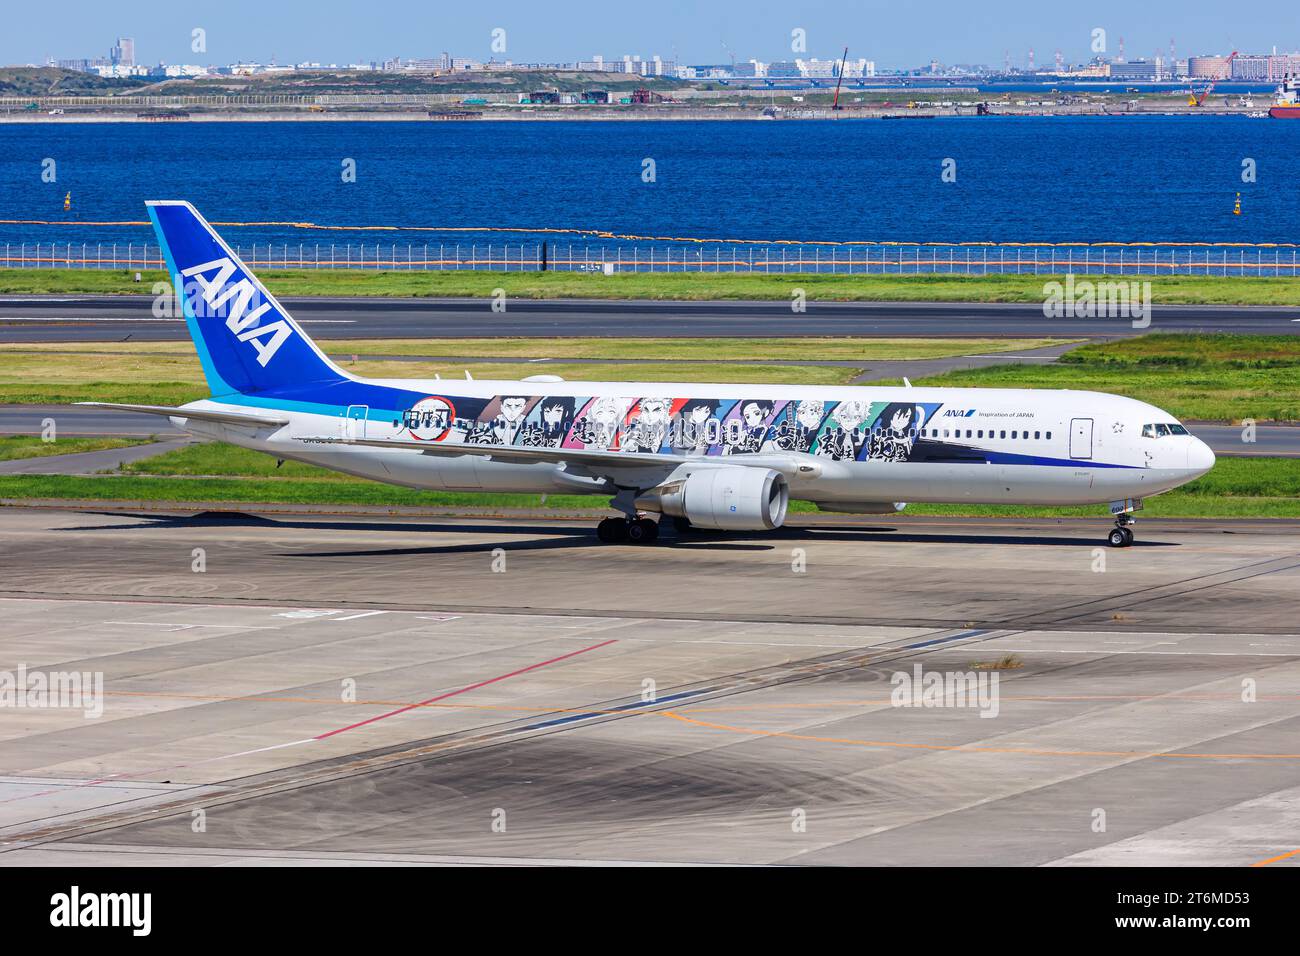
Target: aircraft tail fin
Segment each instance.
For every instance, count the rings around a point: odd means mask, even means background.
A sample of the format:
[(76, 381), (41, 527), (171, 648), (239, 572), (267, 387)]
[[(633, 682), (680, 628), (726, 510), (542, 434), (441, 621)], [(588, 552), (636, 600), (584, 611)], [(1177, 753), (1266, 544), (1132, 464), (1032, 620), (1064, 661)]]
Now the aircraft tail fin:
[(213, 397), (292, 388), (315, 382), (344, 380), (352, 378), (332, 363), (189, 202), (179, 201), (149, 201), (148, 210), (165, 257), (176, 293)]

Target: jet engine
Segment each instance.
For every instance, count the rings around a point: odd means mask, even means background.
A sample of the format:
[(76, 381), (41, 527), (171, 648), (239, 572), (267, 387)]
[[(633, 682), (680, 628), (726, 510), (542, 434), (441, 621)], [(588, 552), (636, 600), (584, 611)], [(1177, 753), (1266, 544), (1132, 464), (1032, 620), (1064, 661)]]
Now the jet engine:
[(785, 518), (789, 501), (789, 486), (784, 476), (775, 470), (740, 466), (722, 466), (699, 469), (682, 478), (669, 481), (642, 494), (635, 502), (639, 510), (660, 512), (671, 517), (688, 519), (694, 527), (722, 530), (771, 530), (781, 526)]

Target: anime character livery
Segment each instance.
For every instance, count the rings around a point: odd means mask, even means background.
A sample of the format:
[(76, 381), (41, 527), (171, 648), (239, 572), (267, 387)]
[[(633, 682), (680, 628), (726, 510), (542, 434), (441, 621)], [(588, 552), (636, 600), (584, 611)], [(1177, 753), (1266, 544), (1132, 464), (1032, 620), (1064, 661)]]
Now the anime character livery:
[(600, 522), (597, 535), (604, 541), (652, 542), (664, 517), (682, 532), (702, 528), (730, 531), (770, 531), (782, 526), (791, 497), (837, 512), (893, 513), (906, 501), (1108, 506), (1116, 524), (1107, 539), (1115, 547), (1132, 544), (1132, 516), (1145, 497), (1175, 488), (1207, 472), (1214, 455), (1169, 414), (1145, 402), (1083, 391), (603, 382), (567, 383), (550, 375), (516, 381), (442, 381), (361, 378), (333, 364), (205, 220), (187, 202), (159, 201), (147, 205), (211, 395), (180, 407), (91, 403), (102, 407), (165, 416), (193, 434), (363, 477), (418, 489), (602, 495), (621, 516)]

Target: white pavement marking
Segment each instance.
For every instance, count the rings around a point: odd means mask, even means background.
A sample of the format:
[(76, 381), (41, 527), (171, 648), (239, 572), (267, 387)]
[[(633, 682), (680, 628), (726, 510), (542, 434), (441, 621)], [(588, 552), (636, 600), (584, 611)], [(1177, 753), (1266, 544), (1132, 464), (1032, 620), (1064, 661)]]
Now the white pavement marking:
[(118, 625), (168, 627), (174, 630), (181, 630), (195, 628), (235, 629), (245, 630), (260, 629), (281, 629), (277, 626), (267, 625), (263, 626), (236, 624), (205, 624), (170, 622), (141, 622), (119, 621), (104, 621), (103, 625)]
[(330, 618), (331, 621), (336, 622), (351, 621), (359, 619), (389, 613), (381, 609), (375, 611), (369, 611), (344, 617)]

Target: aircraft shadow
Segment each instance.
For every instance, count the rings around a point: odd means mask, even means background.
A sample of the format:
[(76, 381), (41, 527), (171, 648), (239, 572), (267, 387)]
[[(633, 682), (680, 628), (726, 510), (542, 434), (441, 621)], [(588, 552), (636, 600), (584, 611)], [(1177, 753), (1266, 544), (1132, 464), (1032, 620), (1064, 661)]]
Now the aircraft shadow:
[(569, 525), (558, 523), (505, 525), (501, 523), (483, 524), (462, 522), (450, 523), (427, 522), (415, 523), (337, 519), (314, 521), (298, 520), (288, 516), (283, 517), (221, 512), (206, 512), (193, 515), (176, 515), (107, 511), (93, 511), (81, 513), (133, 520), (134, 524), (75, 526), (59, 529), (65, 531), (136, 530), (150, 528), (206, 528), (229, 527), (306, 530), (368, 531), (426, 533), (440, 532), (451, 533), (458, 532), (492, 534), (536, 534), (543, 533), (594, 534), (595, 521), (578, 525)]
[[(310, 520), (232, 512), (202, 512), (188, 516), (114, 511), (90, 511), (82, 513), (133, 520), (132, 524), (66, 527), (64, 531), (108, 531), (168, 527), (185, 528), (241, 527), (293, 530), (406, 532), (419, 534), (470, 533), (509, 539), (521, 536), (545, 536), (545, 540), (535, 540), (509, 545), (514, 550), (559, 550), (582, 547), (642, 548), (647, 546), (598, 544), (595, 534), (595, 521), (574, 524), (550, 522), (520, 523), (457, 521), (396, 522), (381, 520)], [(773, 542), (815, 542), (819, 541), (942, 544), (1027, 547), (1045, 546), (1096, 547), (1105, 545), (1103, 532), (1051, 535), (1004, 533), (951, 533), (901, 530), (895, 526), (798, 527), (786, 526), (774, 531), (737, 533), (697, 530), (681, 534), (666, 528), (655, 547), (670, 547), (704, 551), (772, 551)], [(474, 544), (282, 554), (287, 557), (352, 557), (403, 554), (445, 554), (490, 552), (500, 541)], [(1132, 547), (1178, 547), (1178, 542), (1145, 540), (1139, 536)]]
[[(467, 554), (489, 554), (503, 545), (500, 541), (458, 545), (337, 551), (283, 552), (274, 556), (295, 559), (432, 555)], [(552, 538), (511, 543), (504, 549), (510, 552), (561, 550), (619, 547), (598, 542), (593, 531), (565, 538)], [(689, 550), (739, 552), (768, 551), (775, 549), (773, 545), (717, 542), (691, 542), (681, 545)], [(680, 544), (664, 537), (658, 544), (647, 546), (623, 545), (622, 547), (642, 552), (648, 547), (676, 546)]]
[[(1104, 532), (1072, 536), (1058, 535), (1016, 535), (1010, 528), (1005, 534), (947, 533), (901, 531), (895, 528), (806, 528), (784, 527), (775, 531), (762, 533), (765, 539), (814, 541), (874, 541), (900, 543), (966, 544), (1008, 546), (1058, 546), (1091, 547), (1106, 546)], [(1178, 547), (1178, 542), (1148, 541), (1137, 538), (1131, 547)]]

